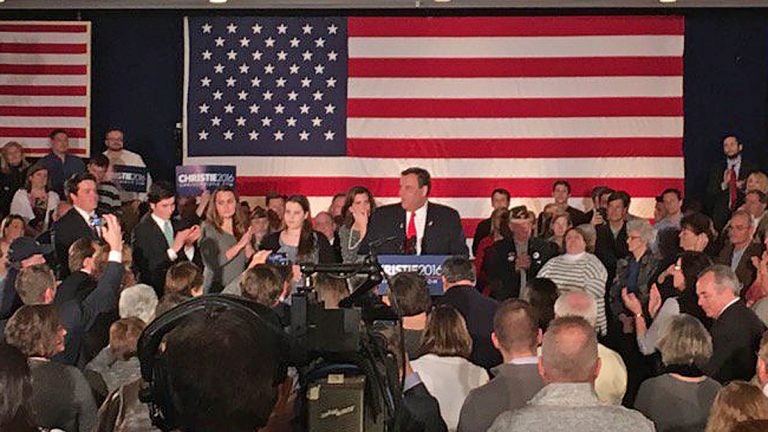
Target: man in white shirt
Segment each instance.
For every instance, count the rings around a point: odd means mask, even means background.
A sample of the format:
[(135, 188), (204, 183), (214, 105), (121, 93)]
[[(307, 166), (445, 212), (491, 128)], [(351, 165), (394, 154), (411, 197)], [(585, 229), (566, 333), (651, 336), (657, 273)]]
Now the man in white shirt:
[(456, 255), (468, 256), (469, 254), (460, 217), (457, 211), (449, 207), (429, 202), (428, 197), (432, 186), (430, 173), (423, 168), (413, 167), (401, 172), (399, 192), (401, 202), (380, 207), (375, 210), (370, 218), (368, 232), (359, 249), (360, 254), (368, 253), (370, 244), (378, 245), (377, 252), (383, 254)]
[[(146, 164), (141, 156), (124, 148), (124, 133), (118, 129), (111, 129), (106, 132), (105, 141), (107, 149), (103, 154), (109, 159), (111, 170), (114, 170), (114, 165), (119, 165), (143, 168), (147, 168)], [(131, 231), (138, 221), (139, 214), (138, 210), (140, 202), (147, 200), (147, 193), (139, 193), (120, 190), (120, 198), (123, 204), (123, 217), (121, 218), (128, 231)], [(151, 187), (151, 176), (147, 171), (147, 188)]]
[(171, 186), (165, 182), (159, 182), (152, 185), (149, 195), (149, 203), (151, 211), (136, 226), (133, 236), (133, 255), (134, 265), (139, 281), (153, 287), (160, 297), (164, 289), (166, 272), (173, 263), (180, 259), (194, 261), (196, 257), (195, 242), (200, 238), (201, 230), (197, 225), (181, 230), (174, 226), (171, 218), (175, 208), (175, 197)]
[(97, 183), (95, 177), (89, 173), (78, 173), (69, 178), (65, 184), (65, 191), (73, 207), (52, 226), (52, 234), (57, 260), (59, 264), (59, 277), (63, 279), (70, 274), (68, 267), (68, 255), (69, 247), (77, 240), (81, 238), (97, 239), (101, 237), (101, 219), (95, 214), (99, 198), (97, 190)]

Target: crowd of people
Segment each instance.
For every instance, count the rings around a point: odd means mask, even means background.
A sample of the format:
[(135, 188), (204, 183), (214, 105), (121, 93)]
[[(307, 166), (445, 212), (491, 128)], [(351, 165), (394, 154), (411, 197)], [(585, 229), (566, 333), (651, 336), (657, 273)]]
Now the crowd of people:
[[(427, 170), (413, 166), (400, 173), (399, 202), (381, 206), (363, 184), (335, 195), (329, 208), (313, 214), (307, 196), (269, 193), (258, 206), (241, 199), (234, 188), (222, 187), (194, 197), (178, 196), (171, 183), (149, 179), (147, 193), (125, 191), (111, 179), (115, 165), (147, 168), (141, 156), (124, 148), (124, 133), (116, 128), (105, 133), (106, 151), (84, 161), (70, 153), (65, 129), (50, 132), (51, 153), (31, 164), (18, 142), (4, 144), (0, 160), (0, 425), (0, 431), (152, 431), (150, 410), (138, 399), (144, 388), (138, 347), (143, 331), (165, 313), (200, 296), (229, 294), (271, 309), (281, 327), (289, 326), (291, 293), (309, 285), (327, 309), (336, 309), (352, 288), (342, 279), (301, 274), (299, 264), (359, 263), (369, 253), (449, 256), (442, 265), (443, 294), (431, 297), (421, 274), (405, 272), (393, 276), (388, 291), (375, 301), (394, 305), (401, 318), (404, 346), (402, 430), (447, 431), (701, 431), (714, 432), (768, 430), (768, 176), (742, 157), (742, 144), (732, 135), (723, 140), (724, 159), (711, 172), (706, 199), (695, 202), (673, 187), (659, 192), (652, 220), (630, 214), (631, 197), (620, 184), (597, 186), (591, 192), (592, 207), (586, 212), (568, 205), (572, 186), (565, 180), (553, 181), (552, 201), (538, 214), (524, 205), (510, 208), (511, 196), (505, 188), (491, 191), (492, 214), (478, 225), (469, 248), (458, 211), (430, 201), (431, 177)], [(224, 316), (171, 332), (162, 343), (174, 388), (168, 390), (179, 430), (278, 431), (295, 429), (298, 416), (293, 410), (299, 389), (294, 374), (275, 374), (283, 360), (278, 349), (248, 332), (236, 316)], [(259, 362), (242, 361), (250, 352)]]

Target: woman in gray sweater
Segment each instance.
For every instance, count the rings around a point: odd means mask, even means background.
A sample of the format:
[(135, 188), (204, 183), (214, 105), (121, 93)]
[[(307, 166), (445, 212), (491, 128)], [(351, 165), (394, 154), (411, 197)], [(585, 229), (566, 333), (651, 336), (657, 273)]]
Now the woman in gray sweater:
[(254, 252), (251, 242), (253, 230), (246, 216), (238, 210), (239, 197), (232, 188), (227, 187), (218, 189), (212, 194), (211, 203), (208, 209), (206, 221), (202, 225), (202, 232), (199, 244), (204, 266), (203, 279), (204, 293), (218, 293), (245, 270), (248, 261)]
[(719, 383), (705, 375), (699, 367), (706, 364), (712, 354), (712, 344), (711, 337), (705, 328), (694, 316), (682, 314), (670, 318), (658, 343), (666, 373), (660, 376), (649, 379), (642, 383), (635, 402), (635, 407), (655, 423), (657, 431), (691, 432), (704, 430), (713, 401), (721, 387)]

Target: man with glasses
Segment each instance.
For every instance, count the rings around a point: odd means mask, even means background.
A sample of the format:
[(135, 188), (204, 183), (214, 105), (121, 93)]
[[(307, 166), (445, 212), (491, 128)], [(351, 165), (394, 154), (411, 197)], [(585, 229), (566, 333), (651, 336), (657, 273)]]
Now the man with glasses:
[(716, 260), (718, 263), (729, 266), (736, 274), (742, 287), (742, 296), (754, 281), (757, 275), (757, 271), (750, 261), (753, 256), (760, 257), (763, 251), (763, 245), (753, 241), (753, 236), (756, 228), (752, 225), (752, 219), (749, 213), (743, 210), (739, 210), (734, 212), (729, 222), (728, 241), (720, 252)]

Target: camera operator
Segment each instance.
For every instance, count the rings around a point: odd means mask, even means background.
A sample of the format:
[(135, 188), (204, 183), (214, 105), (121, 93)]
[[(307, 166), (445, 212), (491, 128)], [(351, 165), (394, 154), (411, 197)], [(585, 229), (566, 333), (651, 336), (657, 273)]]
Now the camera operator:
[[(260, 320), (240, 310), (231, 309), (210, 313), (193, 312), (165, 335), (156, 355), (163, 357), (162, 362), (154, 365), (155, 376), (153, 394), (154, 402), (158, 403), (157, 394), (166, 399), (159, 406), (169, 429), (181, 432), (214, 431), (243, 432), (279, 432), (292, 430), (294, 396), (292, 379), (285, 374), (286, 361), (282, 337), (269, 323), (276, 324), (276, 317), (263, 308), (258, 310), (265, 320)], [(99, 413), (99, 422), (95, 431), (116, 431), (130, 425), (145, 424), (138, 429), (130, 430), (156, 431), (147, 424), (147, 409), (139, 400), (139, 394), (144, 392), (140, 380), (122, 387), (109, 397)], [(158, 373), (164, 374), (164, 379), (157, 380)], [(139, 353), (143, 364), (146, 353)]]

